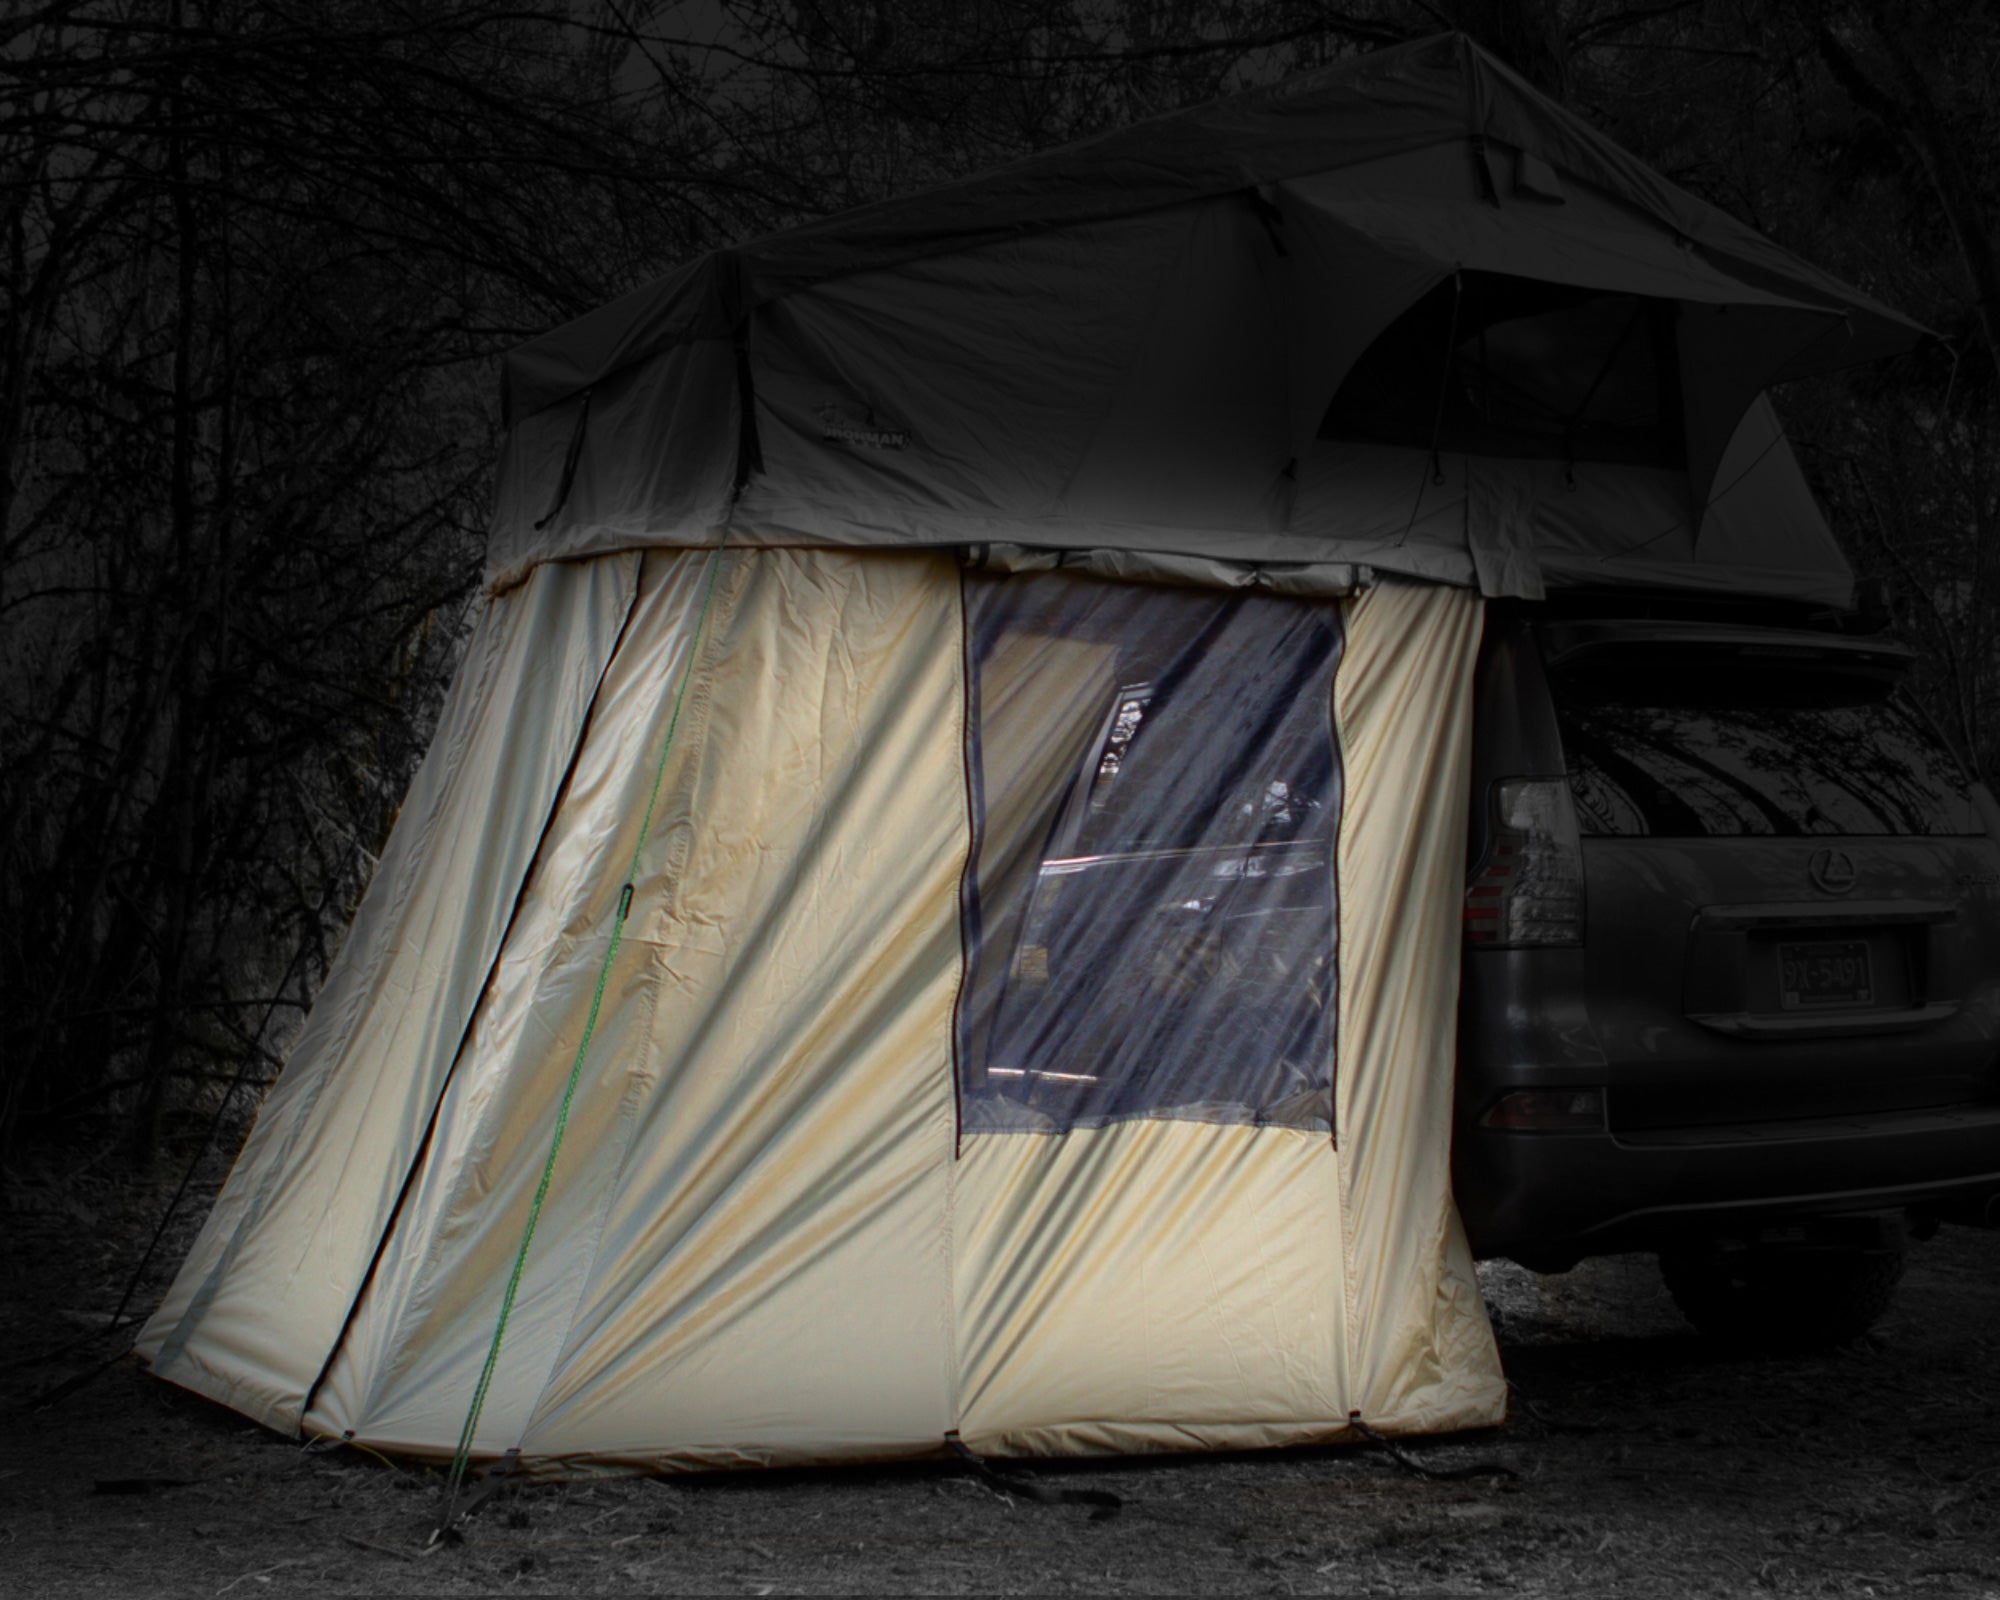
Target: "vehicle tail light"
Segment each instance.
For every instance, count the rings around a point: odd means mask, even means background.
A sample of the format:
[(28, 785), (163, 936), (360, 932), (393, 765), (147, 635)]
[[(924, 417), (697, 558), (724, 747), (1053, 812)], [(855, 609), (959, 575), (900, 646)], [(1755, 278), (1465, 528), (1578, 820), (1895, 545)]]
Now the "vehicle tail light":
[(1598, 1132), (1605, 1128), (1605, 1105), (1603, 1089), (1596, 1088), (1568, 1090), (1516, 1090), (1501, 1097), (1479, 1118), (1482, 1126), (1504, 1130), (1555, 1132)]
[(1574, 808), (1565, 779), (1508, 778), (1492, 785), (1489, 847), (1467, 885), (1464, 907), (1464, 939), (1468, 945), (1506, 948), (1581, 945), (1584, 914), (1583, 864)]

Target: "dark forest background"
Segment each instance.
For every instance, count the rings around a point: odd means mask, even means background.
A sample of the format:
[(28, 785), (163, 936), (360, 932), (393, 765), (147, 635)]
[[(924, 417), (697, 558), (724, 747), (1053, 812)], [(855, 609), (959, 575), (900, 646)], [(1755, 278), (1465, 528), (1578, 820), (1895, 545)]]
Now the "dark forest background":
[(426, 739), (477, 592), (501, 350), (708, 249), (1368, 49), (1459, 27), (1672, 178), (1947, 336), (1948, 346), (1778, 397), (1796, 446), (1858, 571), (1888, 580), (1901, 633), (1922, 650), (1919, 690), (1966, 758), (1989, 776), (2000, 763), (1999, 411), (2000, 19), (1963, 0), (816, 0), (481, 0), (11, 0), (0, 15), (0, 1174), (1, 1182), (61, 1150), (140, 1165), (233, 1106), (248, 1110), (336, 947)]

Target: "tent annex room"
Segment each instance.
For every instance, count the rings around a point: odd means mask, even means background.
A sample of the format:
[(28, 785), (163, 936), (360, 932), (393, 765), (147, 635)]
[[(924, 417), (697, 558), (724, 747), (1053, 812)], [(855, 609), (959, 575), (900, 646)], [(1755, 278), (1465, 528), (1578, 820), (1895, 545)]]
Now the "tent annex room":
[(1233, 1448), (1493, 1424), (1506, 1393), (1448, 1180), (1472, 680), (1486, 599), (1588, 582), (1844, 600), (1850, 580), (1762, 395), (1771, 383), (1907, 349), (1920, 330), (1654, 175), (1458, 36), (1444, 36), (1025, 160), (995, 173), (712, 255), (516, 352), (505, 368), (506, 433), (484, 605), (437, 731), (351, 930), (224, 1191), (139, 1349), (158, 1374), (277, 1428), (428, 1457), (517, 1453), (527, 1471), (662, 1470), (919, 1456)]

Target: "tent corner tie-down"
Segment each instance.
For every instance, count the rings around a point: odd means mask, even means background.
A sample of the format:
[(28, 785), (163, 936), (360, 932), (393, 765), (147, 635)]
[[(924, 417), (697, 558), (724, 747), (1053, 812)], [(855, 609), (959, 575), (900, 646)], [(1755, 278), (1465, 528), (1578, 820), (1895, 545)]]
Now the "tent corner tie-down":
[(574, 1097), (593, 1038), (609, 976), (631, 908), (637, 878), (688, 687), (701, 650), (727, 536), (725, 528), (713, 548), (688, 653), (682, 669), (633, 852), (616, 905), (611, 931), (580, 1039), (559, 1105), (547, 1155), (528, 1212), (490, 1341), (447, 1476), (439, 1522), (430, 1542), (439, 1541), (452, 1527), (480, 1416), (494, 1373), (540, 1214), (551, 1185)]

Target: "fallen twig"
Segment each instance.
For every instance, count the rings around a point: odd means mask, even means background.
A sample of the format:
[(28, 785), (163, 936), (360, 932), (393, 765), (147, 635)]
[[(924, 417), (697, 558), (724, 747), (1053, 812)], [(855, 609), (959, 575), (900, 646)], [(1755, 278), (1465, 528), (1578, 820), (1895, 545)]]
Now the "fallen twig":
[(278, 1571), (307, 1564), (311, 1558), (302, 1557), (284, 1560), (262, 1569), (240, 1575), (216, 1591), (217, 1596), (226, 1594), (240, 1583), (253, 1580), (261, 1580)]
[(1496, 1462), (1478, 1462), (1462, 1466), (1435, 1469), (1418, 1460), (1391, 1438), (1371, 1427), (1356, 1413), (1350, 1413), (1349, 1424), (1361, 1437), (1387, 1454), (1406, 1470), (1419, 1477), (1441, 1481), (1460, 1480), (1484, 1476), (1518, 1479), (1518, 1474), (1512, 1467)]
[(351, 1534), (342, 1532), (339, 1536), (343, 1541), (361, 1549), (407, 1561), (413, 1561), (417, 1558), (413, 1553), (401, 1550)]

